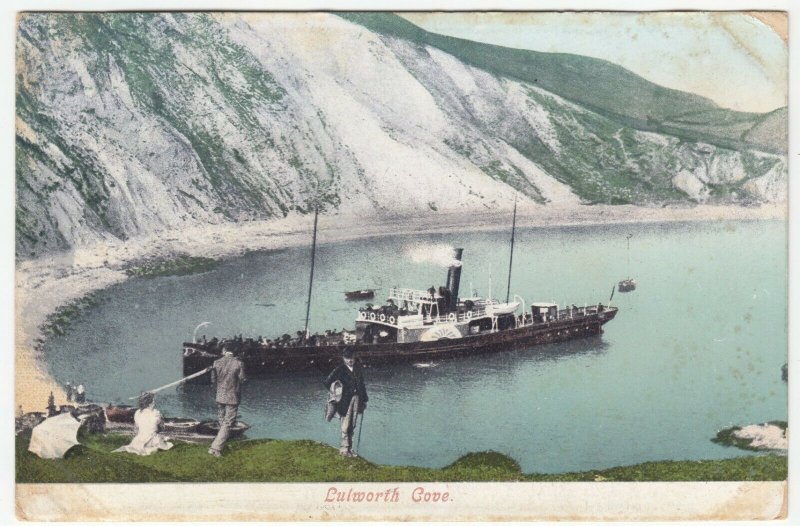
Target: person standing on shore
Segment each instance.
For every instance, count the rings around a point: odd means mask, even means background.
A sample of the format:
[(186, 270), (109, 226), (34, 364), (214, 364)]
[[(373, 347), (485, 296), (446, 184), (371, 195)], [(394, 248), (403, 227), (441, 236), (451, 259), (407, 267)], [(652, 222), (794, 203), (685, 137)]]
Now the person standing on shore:
[(331, 372), (325, 382), (326, 388), (330, 390), (331, 385), (338, 380), (342, 386), (341, 398), (335, 405), (336, 413), (340, 416), (341, 439), (339, 454), (348, 457), (355, 457), (359, 456), (352, 450), (352, 441), (358, 415), (362, 415), (367, 406), (368, 396), (365, 387), (362, 364), (356, 359), (355, 350), (351, 347), (345, 347), (343, 354), (343, 363)]
[(75, 391), (74, 398), (74, 402), (80, 404), (86, 403), (86, 392), (85, 388), (83, 384), (78, 384), (78, 385)]
[(55, 406), (55, 400), (53, 392), (51, 391), (48, 397), (47, 402), (47, 416), (50, 417), (54, 416), (58, 413)]
[(244, 365), (240, 359), (234, 355), (233, 344), (227, 343), (223, 348), (223, 356), (214, 362), (211, 372), (211, 382), (216, 385), (216, 400), (220, 428), (208, 451), (210, 455), (217, 457), (222, 456), (222, 451), (237, 417), (241, 393), (241, 386), (246, 380)]

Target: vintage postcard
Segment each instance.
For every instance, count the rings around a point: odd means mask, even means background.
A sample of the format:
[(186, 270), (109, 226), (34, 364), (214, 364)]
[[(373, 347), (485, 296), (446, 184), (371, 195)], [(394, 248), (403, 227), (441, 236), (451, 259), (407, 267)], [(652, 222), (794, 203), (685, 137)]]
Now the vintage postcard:
[(788, 502), (788, 14), (782, 11), (604, 12), (170, 12), (20, 12), (15, 24), (15, 509), (19, 521), (170, 520), (742, 520), (786, 518)]

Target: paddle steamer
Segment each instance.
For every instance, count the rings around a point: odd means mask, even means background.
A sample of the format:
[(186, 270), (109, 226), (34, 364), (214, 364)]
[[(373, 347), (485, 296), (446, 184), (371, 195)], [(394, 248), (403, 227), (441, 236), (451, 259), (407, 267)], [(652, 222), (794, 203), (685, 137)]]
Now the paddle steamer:
[[(526, 306), (525, 300), (517, 295), (505, 302), (473, 295), (463, 298), (459, 296), (462, 249), (454, 249), (453, 261), (448, 270), (446, 287), (424, 290), (401, 288), (390, 288), (386, 304), (379, 306), (368, 305), (358, 309), (354, 330), (310, 336), (306, 330), (295, 338), (286, 335), (274, 341), (261, 339), (234, 339), (247, 373), (254, 377), (278, 373), (318, 369), (329, 370), (340, 361), (343, 347), (353, 346), (366, 367), (381, 364), (412, 363), (505, 351), (599, 335), (603, 325), (615, 317), (617, 308), (600, 304), (580, 307), (538, 302)], [(183, 347), (183, 370), (186, 377), (204, 369), (220, 356), (221, 342), (184, 342)], [(192, 380), (196, 382), (208, 382), (209, 375), (202, 375)]]

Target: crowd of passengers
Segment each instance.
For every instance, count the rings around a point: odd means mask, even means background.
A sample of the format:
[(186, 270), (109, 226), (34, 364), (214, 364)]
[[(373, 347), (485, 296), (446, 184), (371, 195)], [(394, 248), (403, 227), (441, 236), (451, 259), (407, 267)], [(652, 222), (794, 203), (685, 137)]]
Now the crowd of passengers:
[(286, 333), (275, 339), (268, 339), (261, 336), (257, 338), (244, 338), (241, 334), (229, 339), (220, 340), (215, 337), (208, 341), (204, 334), (199, 342), (209, 351), (220, 352), (224, 344), (232, 342), (246, 348), (260, 347), (264, 349), (276, 349), (301, 346), (329, 346), (356, 343), (355, 332), (344, 329), (340, 331), (332, 330), (326, 330), (323, 334), (315, 333), (305, 337), (305, 331), (297, 331), (294, 336)]
[[(306, 337), (304, 331), (297, 331), (294, 337), (289, 334), (284, 334), (280, 337), (273, 340), (258, 336), (258, 338), (243, 338), (242, 334), (236, 335), (232, 338), (220, 340), (215, 337), (208, 341), (204, 334), (199, 342), (209, 351), (221, 353), (222, 347), (225, 343), (232, 342), (240, 345), (245, 348), (260, 347), (264, 349), (277, 349), (302, 346), (330, 346), (356, 343), (357, 339), (355, 333), (344, 328), (340, 331), (332, 330), (325, 330), (323, 334), (315, 333)], [(378, 315), (384, 314), (387, 320), (391, 316), (405, 315), (409, 313), (408, 308), (398, 308), (394, 301), (390, 299), (385, 306), (378, 307), (368, 304), (359, 311), (368, 312), (374, 312)], [(533, 313), (532, 318), (534, 323), (549, 321), (554, 318)], [(569, 309), (574, 316), (583, 314), (584, 309), (572, 304)], [(522, 325), (526, 324), (531, 315), (517, 315), (517, 323)], [(601, 302), (597, 307), (598, 312), (603, 312), (606, 308)], [(464, 303), (467, 308), (472, 308), (472, 302), (468, 300)]]
[[(587, 314), (587, 308), (590, 313), (596, 306), (584, 307), (579, 307), (573, 304), (567, 308), (571, 317), (578, 317)], [(558, 317), (553, 315), (542, 314), (534, 312), (532, 315), (532, 319), (534, 323), (540, 323), (558, 319)], [(600, 302), (596, 307), (596, 312), (603, 312), (606, 307)], [(522, 316), (518, 316), (518, 323), (526, 323), (526, 319)]]

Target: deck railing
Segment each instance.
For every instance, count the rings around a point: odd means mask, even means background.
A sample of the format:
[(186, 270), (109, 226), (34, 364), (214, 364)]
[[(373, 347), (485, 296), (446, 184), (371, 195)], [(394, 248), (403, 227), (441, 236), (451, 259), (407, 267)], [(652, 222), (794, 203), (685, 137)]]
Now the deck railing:
[(431, 295), (430, 292), (420, 290), (395, 287), (389, 288), (388, 298), (397, 301), (403, 301), (426, 304), (431, 304), (436, 302), (436, 297)]
[(451, 313), (433, 316), (425, 316), (424, 321), (428, 323), (446, 323), (461, 322), (486, 315), (486, 311), (485, 307), (474, 307), (471, 311), (459, 312), (451, 312)]
[[(444, 314), (431, 314), (403, 316), (403, 321), (399, 315), (383, 315), (383, 319), (380, 319), (381, 314), (376, 311), (362, 311), (365, 317), (360, 319), (367, 321), (374, 321), (400, 327), (422, 321), (426, 324), (431, 324), (462, 322), (487, 315), (487, 308), (500, 304), (497, 300), (481, 300), (475, 300), (472, 309), (459, 312), (452, 312)], [(582, 306), (581, 307), (557, 309), (555, 316), (535, 319), (533, 315), (523, 309), (522, 314), (516, 317), (517, 326), (526, 326), (536, 324), (583, 317), (597, 314), (600, 310), (600, 304)], [(427, 292), (410, 289), (402, 289), (394, 288), (389, 291), (392, 299), (436, 305), (435, 301), (430, 302), (430, 296)], [(427, 300), (414, 299), (419, 294), (427, 295)]]

